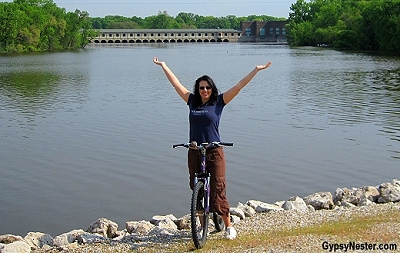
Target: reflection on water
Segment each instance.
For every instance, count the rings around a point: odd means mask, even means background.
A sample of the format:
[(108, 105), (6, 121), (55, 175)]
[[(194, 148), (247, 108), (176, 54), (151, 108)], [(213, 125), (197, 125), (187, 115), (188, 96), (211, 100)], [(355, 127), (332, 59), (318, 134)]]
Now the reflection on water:
[[(302, 69), (293, 72), (291, 81), (292, 87), (291, 91), (293, 99), (289, 104), (290, 108), (294, 116), (293, 126), (298, 127), (307, 126), (308, 117), (304, 117), (304, 115), (312, 115), (325, 116), (325, 120), (317, 124), (311, 123), (309, 127), (317, 129), (322, 129), (329, 128), (330, 125), (341, 125), (356, 126), (360, 124), (365, 124), (372, 123), (380, 126), (380, 131), (394, 141), (400, 141), (400, 68), (392, 68), (390, 62), (388, 68), (374, 68), (375, 61), (385, 61), (385, 59), (381, 59), (371, 56), (363, 55), (360, 60), (355, 62), (357, 66), (352, 66), (342, 71), (338, 71), (337, 64), (341, 64), (332, 59), (325, 61), (313, 58), (316, 63), (311, 71), (305, 71)], [(400, 159), (399, 150), (390, 150), (392, 158)], [(320, 57), (327, 57), (323, 53)], [(345, 57), (354, 57), (352, 55)]]
[[(31, 54), (33, 55), (11, 56), (1, 58), (0, 83), (0, 104), (2, 105), (0, 109), (3, 113), (0, 118), (5, 115), (10, 115), (7, 122), (16, 122), (22, 128), (28, 128), (32, 130), (38, 120), (37, 117), (42, 118), (51, 117), (51, 113), (60, 109), (69, 110), (73, 110), (74, 104), (79, 108), (86, 99), (87, 93), (86, 89), (87, 77), (81, 74), (84, 69), (76, 69), (75, 72), (73, 67), (74, 63), (72, 58), (64, 57), (65, 62), (59, 62), (54, 55), (48, 54)], [(61, 71), (61, 67), (68, 67), (67, 71)]]
[(395, 57), (343, 52), (316, 48), (295, 48), (257, 44), (197, 44), (153, 45), (95, 46), (75, 52), (17, 55), (0, 57), (0, 190), (0, 215), (2, 219), (0, 233), (14, 233), (23, 235), (29, 231), (40, 231), (55, 235), (88, 225), (99, 217), (107, 217), (121, 225), (128, 220), (150, 219), (152, 215), (172, 213), (177, 216), (187, 214), (190, 200), (187, 179), (186, 151), (172, 149), (171, 144), (185, 141), (188, 135), (187, 107), (176, 94), (159, 68), (151, 62), (154, 55), (165, 61), (188, 88), (192, 87), (196, 78), (204, 74), (212, 76), (221, 91), (227, 90), (256, 65), (272, 60), (273, 66), (261, 73), (225, 108), (221, 123), (222, 140), (235, 142), (235, 147), (226, 149), (228, 169), (228, 195), (231, 205), (251, 199), (273, 202), (287, 199), (293, 195), (304, 196), (317, 191), (331, 191), (338, 187), (354, 187), (388, 181), (398, 176), (400, 152), (400, 69), (400, 59)]
[(1, 87), (1, 94), (8, 98), (11, 103), (13, 100), (18, 107), (27, 109), (36, 107), (35, 105), (45, 108), (49, 108), (51, 102), (56, 103), (57, 101), (53, 99), (57, 93), (66, 88), (65, 86), (69, 83), (82, 83), (83, 79), (82, 77), (78, 78), (72, 78), (70, 77), (66, 78), (56, 73), (43, 71), (29, 71), (25, 72), (12, 73), (5, 73), (0, 76)]

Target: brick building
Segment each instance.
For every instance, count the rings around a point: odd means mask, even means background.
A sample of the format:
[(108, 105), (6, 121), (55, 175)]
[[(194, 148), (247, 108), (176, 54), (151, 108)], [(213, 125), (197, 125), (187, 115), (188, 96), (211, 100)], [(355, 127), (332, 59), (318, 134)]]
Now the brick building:
[(289, 22), (285, 21), (268, 21), (264, 22), (256, 21), (252, 21), (250, 22), (241, 22), (241, 32), (242, 32), (239, 42), (268, 42), (285, 43), (287, 42), (286, 31), (285, 25)]

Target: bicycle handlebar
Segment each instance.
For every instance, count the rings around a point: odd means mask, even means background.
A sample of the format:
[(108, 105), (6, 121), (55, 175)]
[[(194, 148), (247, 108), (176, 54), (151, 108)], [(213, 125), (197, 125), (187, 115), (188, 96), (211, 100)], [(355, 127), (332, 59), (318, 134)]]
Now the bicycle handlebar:
[(198, 146), (197, 142), (194, 141), (190, 143), (175, 144), (171, 147), (175, 148), (180, 147), (191, 148), (195, 148), (199, 149), (206, 148), (206, 149), (212, 147), (227, 146), (231, 146), (235, 145), (233, 143), (225, 142), (219, 142), (203, 143), (199, 145)]

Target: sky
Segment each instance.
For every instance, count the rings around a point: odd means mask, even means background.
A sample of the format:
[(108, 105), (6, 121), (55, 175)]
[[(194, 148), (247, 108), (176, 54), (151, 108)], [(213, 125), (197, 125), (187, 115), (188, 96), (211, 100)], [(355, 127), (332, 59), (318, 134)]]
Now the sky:
[(88, 12), (90, 17), (104, 17), (108, 15), (118, 15), (128, 17), (136, 16), (144, 18), (149, 16), (156, 15), (160, 12), (166, 11), (169, 15), (174, 17), (181, 12), (190, 13), (205, 16), (224, 17), (230, 15), (234, 15), (238, 17), (253, 15), (267, 15), (277, 17), (282, 17), (287, 18), (292, 4), (297, 0), (207, 0), (114, 0), (52, 0), (58, 7), (65, 8), (67, 12), (72, 12), (77, 9)]

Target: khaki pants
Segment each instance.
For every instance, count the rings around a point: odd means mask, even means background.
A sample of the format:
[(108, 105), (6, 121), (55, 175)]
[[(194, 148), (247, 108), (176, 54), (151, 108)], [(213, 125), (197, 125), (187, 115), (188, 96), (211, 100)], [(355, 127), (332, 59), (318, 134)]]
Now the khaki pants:
[[(207, 150), (207, 171), (211, 174), (210, 185), (210, 211), (216, 212), (220, 215), (228, 215), (230, 206), (226, 196), (226, 166), (224, 152), (223, 147), (218, 147)], [(201, 155), (198, 150), (189, 149), (188, 154), (188, 164), (190, 180), (189, 183), (191, 189), (193, 190), (194, 184), (194, 177), (196, 172), (200, 172), (200, 167)]]

